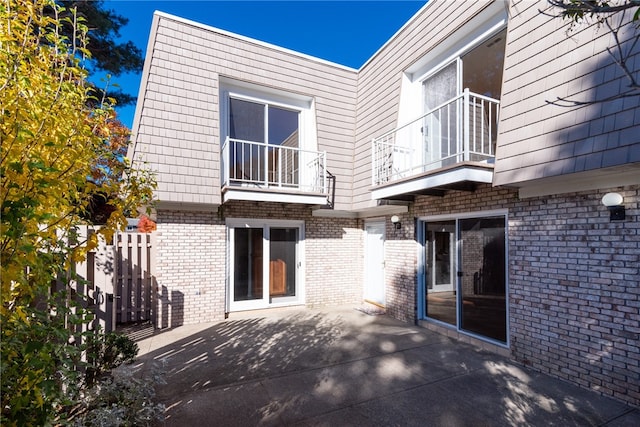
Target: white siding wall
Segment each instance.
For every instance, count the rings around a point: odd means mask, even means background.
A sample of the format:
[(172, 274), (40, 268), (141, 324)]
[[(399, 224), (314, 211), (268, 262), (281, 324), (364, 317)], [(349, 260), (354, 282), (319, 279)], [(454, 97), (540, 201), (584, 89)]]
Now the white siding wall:
[(178, 31), (166, 21), (155, 16), (139, 98), (133, 137), (136, 144), (130, 152), (129, 157), (136, 161), (146, 162), (148, 167), (156, 172), (158, 182), (157, 197), (162, 201), (193, 203), (218, 204), (220, 199), (217, 109), (217, 74), (196, 54), (201, 41), (192, 36), (189, 31)]
[[(398, 125), (397, 121), (401, 84), (404, 71), (427, 54), (462, 25), (492, 3), (492, 1), (463, 2), (455, 1), (431, 2), (405, 27), (391, 40), (360, 70), (358, 84), (358, 107), (354, 161), (354, 176), (353, 205), (354, 209), (363, 209), (373, 206), (369, 190), (371, 186), (371, 139), (393, 129)], [(419, 116), (421, 112), (417, 110), (415, 117)]]
[(146, 67), (148, 71), (142, 84), (137, 115), (139, 122), (134, 127), (136, 145), (130, 157), (137, 161), (140, 157), (156, 171), (159, 184), (157, 194), (161, 201), (175, 202), (220, 204), (220, 168), (219, 75), (313, 98), (315, 103), (319, 151), (327, 150), (327, 169), (337, 177), (336, 209), (349, 209), (351, 200), (353, 139), (355, 123), (355, 95), (357, 74), (356, 70), (332, 64), (183, 20), (161, 14), (155, 15)]

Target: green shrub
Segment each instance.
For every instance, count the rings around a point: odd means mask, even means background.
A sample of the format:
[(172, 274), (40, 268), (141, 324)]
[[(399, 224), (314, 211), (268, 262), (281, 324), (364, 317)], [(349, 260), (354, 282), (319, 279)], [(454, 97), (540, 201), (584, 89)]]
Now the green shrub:
[(86, 368), (85, 379), (86, 386), (90, 387), (94, 386), (96, 382), (116, 368), (124, 363), (131, 363), (135, 358), (139, 350), (138, 345), (133, 341), (124, 335), (117, 333), (112, 332), (104, 334), (97, 334), (89, 336), (86, 351), (88, 364)]

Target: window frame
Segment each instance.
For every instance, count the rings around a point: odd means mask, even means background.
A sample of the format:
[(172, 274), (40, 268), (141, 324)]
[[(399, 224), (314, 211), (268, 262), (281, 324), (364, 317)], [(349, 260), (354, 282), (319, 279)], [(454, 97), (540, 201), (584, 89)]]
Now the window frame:
[[(274, 145), (269, 139), (269, 107), (274, 107), (293, 112), (298, 113), (298, 120), (297, 127), (299, 136), (301, 133), (301, 128), (303, 120), (302, 116), (304, 110), (300, 108), (284, 104), (250, 96), (234, 92), (228, 92), (226, 99), (226, 101), (229, 106), (232, 99), (248, 102), (261, 105), (264, 110), (264, 120), (263, 127), (265, 138), (264, 144)], [(227, 120), (226, 127), (225, 138), (228, 136), (230, 127), (230, 106), (227, 110), (226, 119)], [(300, 146), (301, 141), (299, 137), (298, 145)]]
[[(417, 306), (416, 316), (419, 322), (432, 323), (468, 336), (497, 345), (501, 347), (509, 348), (511, 339), (510, 328), (510, 308), (508, 303), (510, 294), (509, 259), (509, 212), (505, 209), (495, 209), (497, 210), (478, 211), (427, 216), (421, 216), (417, 218), (416, 225), (418, 271), (416, 284)], [(426, 252), (425, 231), (427, 223), (442, 221), (455, 221), (455, 244), (456, 262), (459, 262), (462, 243), (460, 239), (460, 221), (465, 219), (482, 218), (490, 217), (503, 217), (505, 226), (504, 231), (505, 235), (504, 239), (505, 247), (504, 259), (505, 279), (505, 308), (506, 338), (505, 342), (464, 329), (461, 320), (461, 308), (456, 300), (456, 324), (453, 325), (428, 317), (425, 304), (426, 290), (426, 271), (425, 258)], [(458, 291), (458, 278), (456, 273), (456, 284), (454, 288)]]
[[(225, 222), (226, 232), (226, 276), (225, 292), (226, 312), (232, 312), (248, 310), (304, 305), (306, 301), (305, 270), (306, 266), (305, 257), (305, 221), (298, 220), (265, 219), (253, 218), (227, 218)], [(240, 228), (261, 228), (263, 232), (263, 277), (268, 277), (268, 261), (270, 254), (271, 228), (295, 228), (299, 229), (296, 250), (297, 263), (296, 270), (296, 296), (280, 297), (274, 300), (268, 296), (268, 280), (263, 289), (263, 297), (255, 300), (239, 301), (233, 301), (233, 294), (232, 287), (235, 281), (234, 260), (235, 243), (234, 238), (234, 230)]]
[[(220, 147), (222, 147), (229, 135), (230, 123), (230, 98), (268, 105), (288, 110), (299, 112), (298, 124), (299, 150), (318, 151), (317, 136), (317, 128), (315, 120), (315, 100), (311, 97), (297, 94), (244, 82), (240, 82), (220, 77), (220, 109), (219, 113), (220, 133)], [(269, 119), (265, 113), (265, 121)], [(268, 141), (268, 133), (264, 136)], [(268, 131), (266, 123), (264, 129)]]

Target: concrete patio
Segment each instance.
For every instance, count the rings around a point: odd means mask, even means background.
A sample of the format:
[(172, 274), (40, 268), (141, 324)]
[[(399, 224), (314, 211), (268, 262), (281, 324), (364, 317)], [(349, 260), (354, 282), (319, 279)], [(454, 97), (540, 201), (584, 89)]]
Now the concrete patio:
[(368, 315), (349, 306), (319, 310), (295, 309), (242, 313), (220, 323), (184, 326), (166, 331), (156, 331), (148, 336), (138, 335), (140, 350), (137, 367), (145, 371), (161, 365), (167, 384), (158, 388), (158, 399), (166, 405), (166, 426), (258, 426), (504, 426), (523, 425), (546, 426), (640, 426), (640, 410), (528, 369), (507, 359), (427, 330), (403, 323), (384, 315)]

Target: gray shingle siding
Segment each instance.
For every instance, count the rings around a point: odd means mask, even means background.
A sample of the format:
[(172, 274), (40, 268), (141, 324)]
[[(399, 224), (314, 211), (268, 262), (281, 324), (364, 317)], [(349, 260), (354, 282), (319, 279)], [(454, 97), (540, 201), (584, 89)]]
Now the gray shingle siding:
[(152, 32), (155, 36), (149, 55), (150, 66), (143, 88), (142, 104), (133, 157), (136, 161), (139, 157), (155, 168), (158, 182), (157, 196), (161, 202), (205, 203), (216, 205), (221, 204), (220, 181), (220, 149), (219, 76), (247, 82), (309, 97), (315, 100), (318, 150), (327, 150), (327, 169), (336, 176), (336, 208), (349, 209), (351, 202), (352, 174), (352, 154), (355, 113), (356, 70), (327, 63), (246, 39), (236, 38), (226, 33), (196, 25), (161, 14), (156, 14)]
[[(618, 66), (614, 64), (606, 49), (612, 42), (612, 36), (603, 28), (579, 26), (568, 33), (568, 22), (539, 13), (549, 6), (543, 2), (522, 2), (511, 2), (508, 41), (506, 53), (501, 112), (494, 185), (516, 185), (534, 180), (589, 171), (636, 162), (632, 155), (640, 141), (638, 127), (640, 104), (633, 98), (576, 106), (560, 106), (551, 104), (560, 97), (581, 101), (592, 101), (605, 98), (624, 89), (626, 80)], [(631, 24), (621, 39), (628, 39), (632, 32)], [(640, 59), (640, 52), (636, 51), (631, 63)]]
[[(399, 33), (391, 40), (360, 70), (358, 82), (358, 108), (354, 162), (354, 174), (353, 205), (354, 209), (362, 209), (374, 205), (369, 191), (371, 187), (371, 140), (398, 126), (398, 110), (403, 72), (418, 60), (422, 58), (462, 25), (493, 2), (489, 1), (477, 2), (431, 2)], [(416, 111), (416, 118), (420, 115), (421, 111)]]

